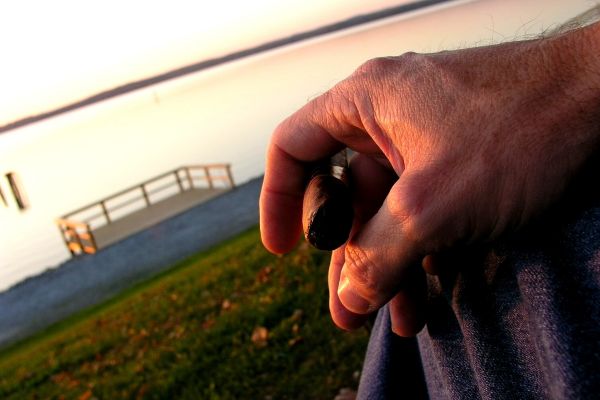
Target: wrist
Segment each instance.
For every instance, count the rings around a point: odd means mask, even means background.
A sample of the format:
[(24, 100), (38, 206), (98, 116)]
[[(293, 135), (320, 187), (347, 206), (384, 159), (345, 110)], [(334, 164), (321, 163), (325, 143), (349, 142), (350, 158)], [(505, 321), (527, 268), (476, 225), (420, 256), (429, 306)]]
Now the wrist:
[(584, 143), (589, 146), (588, 151), (595, 151), (600, 143), (600, 22), (547, 39), (542, 39), (542, 46), (546, 47), (544, 54), (546, 71), (548, 78), (554, 81), (551, 85), (556, 86), (558, 90), (554, 94), (553, 99), (548, 99), (549, 107), (551, 102), (554, 106), (560, 103), (556, 110), (564, 110), (563, 116), (569, 120), (564, 122), (572, 126), (570, 137), (577, 143)]
[(574, 84), (573, 89), (580, 92), (581, 96), (587, 96), (591, 102), (596, 98), (600, 97), (600, 22), (588, 26), (571, 31), (555, 38), (555, 57), (563, 58), (561, 64), (565, 67), (565, 71), (571, 74), (571, 80)]

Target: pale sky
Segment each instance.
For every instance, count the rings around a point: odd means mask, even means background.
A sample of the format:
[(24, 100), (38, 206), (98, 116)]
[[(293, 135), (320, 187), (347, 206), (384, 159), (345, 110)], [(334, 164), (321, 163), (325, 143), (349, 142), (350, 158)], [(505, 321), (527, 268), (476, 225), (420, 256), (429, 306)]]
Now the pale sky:
[(94, 1), (60, 0), (46, 1), (21, 0), (0, 2), (0, 52), (2, 60), (0, 72), (0, 125), (71, 102), (118, 85), (150, 76), (205, 59), (218, 56), (342, 20), (360, 14), (372, 12), (392, 6), (412, 2), (408, 0), (329, 0), (325, 1), (309, 0), (199, 1), (173, 0), (166, 1), (112, 0)]

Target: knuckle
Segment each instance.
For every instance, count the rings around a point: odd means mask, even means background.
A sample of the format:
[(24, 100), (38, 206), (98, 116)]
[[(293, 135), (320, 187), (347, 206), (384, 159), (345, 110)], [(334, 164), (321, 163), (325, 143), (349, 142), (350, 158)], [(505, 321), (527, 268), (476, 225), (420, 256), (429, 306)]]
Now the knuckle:
[(398, 57), (397, 56), (398, 60), (404, 63), (408, 63), (417, 62), (423, 58), (424, 56), (425, 55), (414, 52), (405, 52)]
[(367, 61), (360, 66), (357, 71), (365, 73), (385, 73), (394, 70), (403, 69), (422, 64), (427, 60), (425, 55), (413, 52), (406, 52), (399, 56), (379, 57), (374, 58)]
[(402, 76), (414, 74), (419, 75), (423, 72), (429, 70), (436, 65), (436, 58), (426, 54), (411, 52), (407, 52), (398, 56), (384, 57), (376, 57), (365, 62), (356, 69), (353, 75), (358, 76), (366, 75), (375, 76), (384, 76), (392, 73), (396, 73)]
[(396, 63), (395, 59), (392, 57), (378, 57), (369, 60), (365, 62), (356, 69), (355, 74), (359, 75), (368, 74), (366, 75), (384, 74), (392, 68), (393, 68)]
[(363, 297), (371, 301), (378, 301), (379, 286), (377, 278), (378, 267), (369, 254), (359, 247), (347, 244), (345, 254), (345, 272), (347, 276), (351, 281), (362, 293)]
[(424, 212), (426, 199), (426, 194), (421, 190), (411, 185), (411, 189), (399, 190), (395, 191), (388, 196), (388, 210), (391, 216), (399, 226), (404, 238), (414, 243), (423, 243), (430, 235), (432, 226), (426, 213)]
[(409, 70), (413, 69), (420, 70), (426, 68), (430, 65), (433, 60), (430, 55), (413, 52), (406, 52), (396, 58), (398, 64)]

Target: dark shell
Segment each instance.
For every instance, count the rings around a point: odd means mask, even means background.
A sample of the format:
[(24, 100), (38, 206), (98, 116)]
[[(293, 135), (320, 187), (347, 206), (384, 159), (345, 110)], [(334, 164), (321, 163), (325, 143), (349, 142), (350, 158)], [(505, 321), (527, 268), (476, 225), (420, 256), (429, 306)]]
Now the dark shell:
[(352, 225), (353, 217), (353, 211), (350, 191), (347, 185), (341, 180), (330, 175), (317, 175), (311, 179), (304, 194), (303, 211), (303, 228), (306, 240), (317, 249), (324, 250), (333, 250), (344, 244), (348, 239)]

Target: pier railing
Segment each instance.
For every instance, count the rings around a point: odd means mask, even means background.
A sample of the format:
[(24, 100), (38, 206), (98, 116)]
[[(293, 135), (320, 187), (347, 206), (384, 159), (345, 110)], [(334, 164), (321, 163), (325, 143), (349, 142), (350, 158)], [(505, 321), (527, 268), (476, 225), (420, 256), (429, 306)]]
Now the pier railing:
[(207, 189), (230, 188), (235, 186), (232, 176), (230, 164), (208, 164), (184, 166), (159, 175), (70, 212), (57, 219), (56, 222), (66, 245), (72, 255), (84, 253), (94, 254), (98, 249), (93, 233), (93, 229), (106, 225), (132, 212), (148, 207), (160, 200), (185, 191), (202, 188)]
[(98, 248), (92, 231), (88, 223), (84, 223), (62, 219), (57, 219), (56, 222), (60, 230), (67, 249), (74, 255), (85, 253), (92, 254), (96, 253)]

